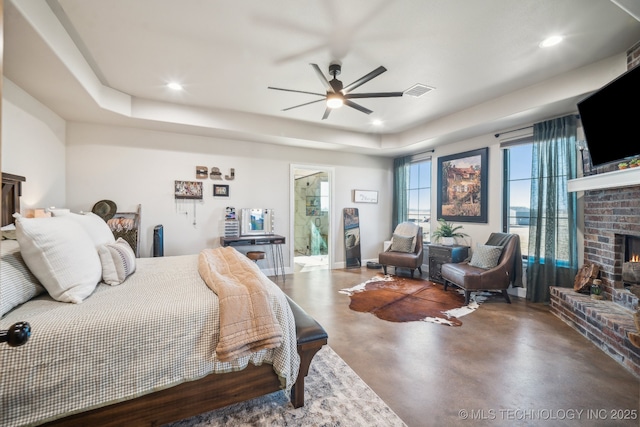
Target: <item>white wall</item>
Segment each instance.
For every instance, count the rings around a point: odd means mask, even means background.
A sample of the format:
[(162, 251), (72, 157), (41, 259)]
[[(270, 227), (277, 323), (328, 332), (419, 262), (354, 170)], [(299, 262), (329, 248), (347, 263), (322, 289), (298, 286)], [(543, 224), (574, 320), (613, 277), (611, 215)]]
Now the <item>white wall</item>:
[(23, 185), (23, 195), (21, 199), (21, 210), (39, 207), (62, 206), (66, 203), (65, 190), (65, 121), (8, 79), (4, 78), (2, 95), (2, 172), (24, 176), (28, 179)]
[[(22, 199), (23, 207), (65, 206), (75, 211), (89, 211), (98, 200), (107, 199), (115, 201), (119, 211), (132, 211), (142, 204), (141, 256), (151, 256), (154, 225), (164, 225), (164, 247), (166, 256), (196, 253), (204, 248), (219, 246), (225, 206), (273, 208), (276, 213), (276, 232), (287, 237), (285, 264), (289, 268), (293, 247), (290, 232), (290, 165), (297, 164), (330, 167), (334, 172), (331, 233), (332, 268), (344, 267), (344, 248), (341, 211), (346, 207), (357, 207), (360, 211), (362, 261), (376, 260), (384, 242), (391, 236), (391, 212), (393, 176), (391, 159), (328, 151), (289, 147), (133, 128), (66, 122), (5, 78), (3, 97), (2, 171), (27, 176)], [(489, 146), (488, 185), (488, 220), (487, 224), (463, 223), (464, 231), (471, 236), (465, 242), (470, 246), (485, 242), (491, 232), (501, 230), (502, 178), (502, 153), (497, 139), (492, 134), (437, 147), (433, 155), (432, 182), (434, 191), (438, 182), (437, 171), (438, 157)], [(205, 180), (204, 201), (175, 201), (172, 186), (175, 180), (195, 181), (195, 166), (218, 167), (225, 175), (234, 167), (235, 179), (231, 181)], [(379, 191), (379, 202), (375, 204), (354, 204), (352, 198), (354, 188)], [(213, 182), (229, 184), (230, 198), (212, 197)], [(434, 224), (437, 204), (436, 194), (433, 190), (432, 201)]]
[[(290, 197), (290, 165), (294, 162), (335, 168), (335, 185), (333, 205), (333, 236), (342, 236), (342, 208), (354, 206), (351, 195), (353, 189), (368, 189), (380, 191), (379, 204), (360, 206), (361, 226), (363, 236), (363, 259), (376, 259), (382, 243), (390, 234), (392, 187), (392, 159), (288, 147), (148, 130), (70, 122), (67, 126), (66, 174), (67, 206), (73, 211), (90, 210), (95, 202), (104, 199), (114, 200), (120, 211), (133, 211), (138, 204), (142, 204), (141, 256), (151, 256), (153, 227), (161, 223), (164, 228), (164, 255), (194, 254), (204, 248), (219, 246), (225, 207), (234, 206), (237, 210), (246, 207), (266, 207), (274, 209), (276, 214), (276, 233), (287, 237), (286, 254), (292, 249), (289, 233)], [(224, 175), (235, 168), (235, 179), (231, 181), (204, 180), (205, 189), (203, 201), (175, 201), (173, 193), (174, 180), (196, 181), (195, 166), (218, 167)], [(229, 198), (212, 197), (213, 182), (229, 185)], [(344, 249), (341, 239), (333, 238), (336, 266), (344, 261)]]

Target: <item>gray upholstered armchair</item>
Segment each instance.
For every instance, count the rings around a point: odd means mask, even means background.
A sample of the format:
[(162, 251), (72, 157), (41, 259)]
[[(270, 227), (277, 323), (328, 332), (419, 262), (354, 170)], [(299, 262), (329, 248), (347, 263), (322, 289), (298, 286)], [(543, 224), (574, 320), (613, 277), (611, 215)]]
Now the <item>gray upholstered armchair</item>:
[[(469, 304), (471, 292), (483, 290), (500, 291), (507, 302), (511, 302), (506, 289), (511, 285), (515, 287), (522, 286), (522, 262), (520, 240), (518, 234), (492, 233), (486, 243), (476, 248), (470, 261), (465, 261), (461, 263), (446, 263), (441, 266), (441, 275), (444, 280), (444, 291), (451, 284), (456, 285), (465, 292), (465, 303)], [(494, 259), (490, 260), (492, 250)]]
[(412, 222), (403, 222), (397, 226), (394, 231), (390, 246), (387, 250), (379, 254), (379, 262), (382, 266), (385, 274), (387, 274), (387, 266), (393, 266), (397, 271), (397, 268), (406, 268), (410, 269), (412, 278), (416, 269), (422, 274), (423, 252), (423, 245), (422, 228)]

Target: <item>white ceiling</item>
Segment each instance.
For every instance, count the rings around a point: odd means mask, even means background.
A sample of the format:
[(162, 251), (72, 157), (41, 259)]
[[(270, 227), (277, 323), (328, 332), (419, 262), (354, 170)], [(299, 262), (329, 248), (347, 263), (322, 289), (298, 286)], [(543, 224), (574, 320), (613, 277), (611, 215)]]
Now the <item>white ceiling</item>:
[[(377, 0), (246, 0), (240, 1), (176, 0), (5, 0), (4, 75), (67, 120), (113, 123), (280, 144), (326, 148), (390, 156), (431, 147), (460, 138), (497, 131), (571, 111), (589, 84), (569, 89), (562, 77), (605, 63), (603, 81), (623, 70), (623, 62), (612, 71), (607, 59), (622, 54), (640, 40), (640, 21), (610, 0)], [(346, 85), (382, 65), (389, 70), (358, 88), (352, 93), (405, 91), (418, 82), (435, 88), (424, 96), (355, 100), (374, 112), (369, 116), (347, 106), (333, 111), (327, 120), (320, 120), (326, 107), (320, 102), (287, 111), (280, 110), (318, 99), (312, 95), (269, 90), (268, 86), (323, 93), (325, 89), (309, 64), (316, 63), (327, 75), (330, 62), (338, 60), (343, 64), (340, 79)], [(565, 42), (553, 48), (539, 49), (538, 42), (551, 34), (564, 34)], [(183, 83), (185, 90), (177, 95), (164, 86), (173, 80)], [(552, 82), (567, 90), (553, 90), (542, 97), (543, 82)], [(373, 118), (384, 121), (380, 128), (371, 124)]]

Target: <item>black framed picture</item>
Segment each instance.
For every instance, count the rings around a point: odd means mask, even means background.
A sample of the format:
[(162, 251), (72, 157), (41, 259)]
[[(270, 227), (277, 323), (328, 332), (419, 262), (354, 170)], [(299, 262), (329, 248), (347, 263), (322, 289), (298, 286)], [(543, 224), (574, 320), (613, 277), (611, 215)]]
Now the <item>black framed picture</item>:
[(488, 191), (487, 181), (488, 169), (488, 147), (452, 155), (439, 157), (438, 164), (437, 211), (437, 219), (441, 218), (447, 221), (487, 223), (488, 219), (487, 213)]
[(214, 184), (213, 189), (213, 196), (216, 197), (228, 197), (229, 195), (229, 185), (220, 185)]

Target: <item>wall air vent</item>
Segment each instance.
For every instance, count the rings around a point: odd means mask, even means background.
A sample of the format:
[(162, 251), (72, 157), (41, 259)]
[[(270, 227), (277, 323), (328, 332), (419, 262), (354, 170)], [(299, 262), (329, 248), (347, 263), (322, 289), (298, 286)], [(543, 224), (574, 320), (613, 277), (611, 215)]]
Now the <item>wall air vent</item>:
[(413, 86), (405, 91), (404, 92), (403, 94), (407, 96), (417, 97), (421, 97), (422, 96), (428, 92), (435, 89), (436, 88), (431, 87), (421, 84), (418, 83)]

